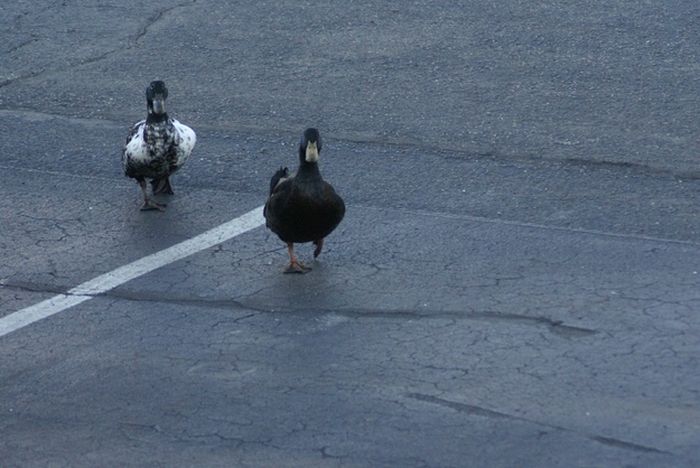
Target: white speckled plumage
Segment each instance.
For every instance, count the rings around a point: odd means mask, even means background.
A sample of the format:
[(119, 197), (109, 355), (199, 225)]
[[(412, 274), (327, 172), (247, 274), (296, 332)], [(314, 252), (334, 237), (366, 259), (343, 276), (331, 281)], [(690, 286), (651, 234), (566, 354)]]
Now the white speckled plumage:
[(140, 121), (133, 126), (124, 149), (122, 161), (126, 175), (135, 178), (156, 178), (168, 176), (182, 167), (192, 152), (196, 142), (196, 134), (191, 128), (174, 119), (168, 119), (167, 121), (154, 124), (147, 124), (145, 120)]
[(172, 194), (169, 177), (183, 166), (189, 157), (196, 143), (196, 134), (191, 128), (174, 119), (170, 118), (165, 111), (165, 100), (167, 96), (167, 89), (162, 81), (154, 81), (147, 89), (148, 118), (140, 121), (132, 126), (122, 154), (122, 164), (126, 176), (133, 178), (139, 183), (144, 195), (144, 205), (142, 209), (163, 209), (165, 205), (153, 201), (148, 197), (146, 179), (150, 179), (154, 194), (162, 193)]

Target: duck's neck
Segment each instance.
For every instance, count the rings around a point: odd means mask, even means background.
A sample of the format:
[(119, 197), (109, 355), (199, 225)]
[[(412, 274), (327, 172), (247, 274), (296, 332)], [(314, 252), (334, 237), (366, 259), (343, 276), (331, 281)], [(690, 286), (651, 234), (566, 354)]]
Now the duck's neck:
[(307, 162), (304, 157), (300, 157), (300, 163), (299, 168), (297, 172), (297, 177), (308, 178), (322, 178), (319, 170), (318, 164), (314, 162)]
[(317, 162), (310, 162), (306, 161), (306, 152), (305, 148), (301, 145), (299, 145), (299, 167), (296, 175), (306, 178), (321, 178), (321, 177)]
[(156, 114), (152, 112), (149, 111), (146, 121), (147, 124), (152, 124), (165, 122), (169, 119), (167, 113)]

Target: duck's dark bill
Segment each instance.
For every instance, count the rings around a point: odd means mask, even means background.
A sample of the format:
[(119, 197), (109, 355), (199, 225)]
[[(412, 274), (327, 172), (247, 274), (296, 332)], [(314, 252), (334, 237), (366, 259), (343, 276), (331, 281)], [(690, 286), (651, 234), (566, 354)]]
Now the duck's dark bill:
[(153, 109), (154, 113), (159, 114), (161, 114), (165, 112), (165, 102), (162, 98), (160, 99), (154, 99), (153, 102)]

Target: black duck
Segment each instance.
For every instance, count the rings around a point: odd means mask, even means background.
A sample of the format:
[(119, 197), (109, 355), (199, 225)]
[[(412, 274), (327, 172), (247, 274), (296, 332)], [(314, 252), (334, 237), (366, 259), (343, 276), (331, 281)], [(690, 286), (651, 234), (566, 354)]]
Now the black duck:
[(297, 173), (290, 176), (287, 168), (280, 168), (273, 176), (270, 183), (270, 193), (264, 207), (265, 225), (287, 244), (290, 262), (284, 273), (307, 273), (311, 268), (300, 263), (294, 253), (294, 243), (314, 242), (314, 259), (322, 252), (324, 239), (336, 228), (343, 218), (345, 211), (345, 206), (343, 201), (330, 184), (324, 181), (320, 173), (318, 163), (322, 145), (320, 134), (314, 127), (304, 130), (299, 147), (299, 167)]

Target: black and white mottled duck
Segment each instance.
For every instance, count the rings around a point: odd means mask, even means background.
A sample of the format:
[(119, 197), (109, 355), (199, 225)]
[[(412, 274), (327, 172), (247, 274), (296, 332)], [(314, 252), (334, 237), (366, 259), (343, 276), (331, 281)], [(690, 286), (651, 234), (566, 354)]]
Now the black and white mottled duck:
[(122, 162), (125, 175), (136, 180), (143, 192), (144, 202), (141, 210), (164, 210), (166, 205), (155, 201), (149, 196), (147, 179), (150, 180), (153, 194), (173, 194), (169, 177), (183, 166), (190, 155), (196, 143), (196, 134), (191, 128), (168, 116), (165, 105), (168, 94), (168, 89), (163, 81), (152, 81), (146, 91), (148, 117), (134, 124), (127, 138), (122, 157)]
[(290, 262), (284, 273), (307, 273), (311, 268), (300, 263), (294, 253), (294, 243), (314, 242), (315, 246), (314, 259), (321, 253), (325, 238), (337, 227), (343, 218), (345, 211), (344, 202), (331, 185), (322, 179), (318, 164), (322, 145), (320, 134), (316, 128), (309, 128), (304, 131), (299, 146), (299, 167), (296, 173), (290, 176), (287, 168), (280, 168), (273, 176), (270, 183), (270, 193), (264, 207), (265, 225), (287, 244)]

